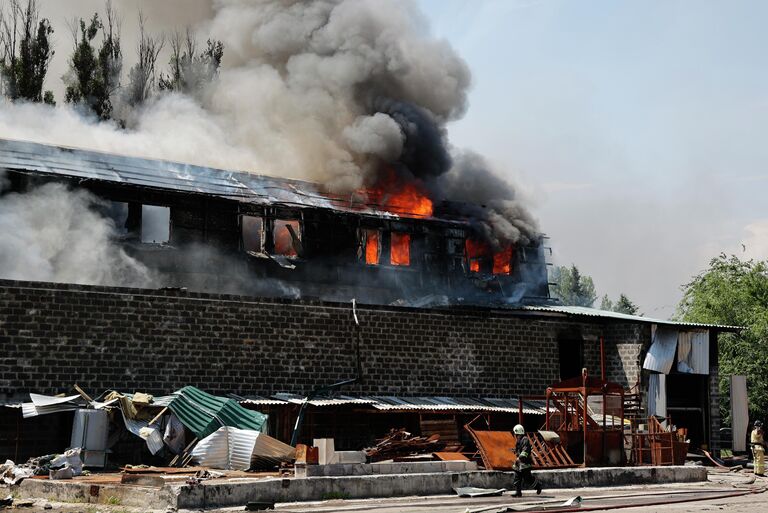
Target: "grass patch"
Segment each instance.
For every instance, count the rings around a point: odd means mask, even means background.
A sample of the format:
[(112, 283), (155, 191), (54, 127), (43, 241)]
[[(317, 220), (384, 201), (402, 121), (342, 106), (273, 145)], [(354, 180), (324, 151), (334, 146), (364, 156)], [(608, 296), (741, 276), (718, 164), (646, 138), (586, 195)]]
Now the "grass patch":
[(113, 496), (109, 496), (106, 501), (105, 503), (111, 505), (120, 505), (122, 500), (118, 497)]

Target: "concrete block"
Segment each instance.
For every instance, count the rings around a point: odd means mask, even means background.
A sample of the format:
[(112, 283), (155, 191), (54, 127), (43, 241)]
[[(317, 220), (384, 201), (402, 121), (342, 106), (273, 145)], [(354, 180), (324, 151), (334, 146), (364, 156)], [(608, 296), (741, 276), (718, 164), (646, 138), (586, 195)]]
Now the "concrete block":
[(342, 463), (340, 464), (355, 463), (362, 464), (366, 463), (367, 458), (365, 452), (361, 451), (335, 451), (333, 455), (331, 463)]
[(334, 463), (333, 458), (335, 451), (334, 439), (330, 438), (325, 438), (321, 439), (313, 439), (313, 446), (318, 448), (318, 463), (321, 465), (325, 465)]

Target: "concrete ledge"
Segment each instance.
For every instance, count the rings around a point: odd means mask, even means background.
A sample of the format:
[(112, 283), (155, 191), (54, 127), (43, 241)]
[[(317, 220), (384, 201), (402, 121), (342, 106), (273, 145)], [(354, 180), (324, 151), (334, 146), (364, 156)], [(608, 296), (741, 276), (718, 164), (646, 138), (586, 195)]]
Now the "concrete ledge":
[[(250, 501), (283, 502), (294, 502), (320, 500), (333, 495), (352, 499), (412, 496), (443, 495), (453, 493), (453, 488), (468, 486), (511, 489), (514, 475), (510, 472), (484, 471), (468, 472), (416, 474), (386, 474), (363, 476), (318, 477), (256, 480), (239, 482), (211, 482), (195, 487), (182, 486), (177, 488), (178, 493), (176, 507), (188, 509), (242, 505)], [(546, 488), (574, 488), (594, 486), (614, 486), (630, 484), (656, 484), (707, 481), (707, 469), (702, 467), (677, 466), (673, 467), (635, 467), (544, 470), (534, 472)]]
[(362, 476), (367, 475), (390, 474), (432, 473), (449, 472), (464, 472), (477, 470), (477, 463), (470, 461), (427, 461), (425, 462), (396, 462), (392, 463), (352, 464), (302, 465), (296, 465), (296, 477), (343, 476)]
[[(184, 484), (167, 484), (161, 487), (121, 485), (99, 485), (74, 481), (25, 480), (18, 489), (20, 498), (45, 498), (59, 502), (115, 504), (160, 509), (171, 507), (182, 509), (195, 509), (240, 506), (252, 501), (271, 502), (293, 502), (321, 500), (333, 496), (353, 499), (413, 496), (444, 495), (453, 493), (453, 487), (511, 488), (514, 475), (510, 472), (488, 471), (388, 474), (357, 476), (290, 478), (234, 478), (223, 480), (211, 480), (195, 486)], [(579, 488), (583, 487), (702, 482), (707, 480), (707, 468), (695, 466), (672, 466), (668, 467), (626, 467), (546, 470), (534, 471), (546, 488)]]
[(176, 502), (176, 493), (167, 486), (161, 487), (150, 487), (114, 484), (114, 485), (93, 484), (89, 483), (65, 480), (55, 480), (25, 479), (19, 486), (17, 490), (19, 497), (24, 499), (43, 498), (57, 502), (106, 504), (119, 505), (131, 507), (146, 507), (152, 509), (164, 509)]

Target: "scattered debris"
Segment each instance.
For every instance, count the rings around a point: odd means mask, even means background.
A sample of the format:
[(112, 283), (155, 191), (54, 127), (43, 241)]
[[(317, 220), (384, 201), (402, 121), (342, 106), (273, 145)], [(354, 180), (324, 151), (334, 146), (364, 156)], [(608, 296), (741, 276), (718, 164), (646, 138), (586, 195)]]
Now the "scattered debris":
[(482, 497), (499, 496), (508, 490), (504, 488), (496, 489), (492, 489), (473, 487), (459, 487), (453, 489), (459, 497), (470, 497), (468, 498)]
[(372, 461), (378, 461), (416, 454), (431, 453), (437, 452), (445, 447), (445, 443), (440, 440), (440, 436), (436, 434), (428, 437), (416, 436), (408, 432), (403, 428), (398, 429), (393, 429), (384, 437), (376, 441), (376, 445), (370, 448), (363, 450)]

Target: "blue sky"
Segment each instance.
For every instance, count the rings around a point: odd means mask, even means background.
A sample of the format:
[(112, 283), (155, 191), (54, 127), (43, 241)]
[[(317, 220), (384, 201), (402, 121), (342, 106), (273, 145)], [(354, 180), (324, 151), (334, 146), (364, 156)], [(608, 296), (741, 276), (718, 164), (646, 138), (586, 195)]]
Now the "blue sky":
[(436, 36), (448, 39), (474, 72), (467, 116), (449, 126), (452, 144), (479, 151), (518, 186), (550, 238), (556, 264), (575, 263), (594, 279), (599, 293), (627, 293), (647, 315), (670, 316), (681, 295), (678, 289), (720, 252), (768, 259), (768, 138), (768, 67), (766, 63), (768, 2), (640, 1), (418, 0)]

